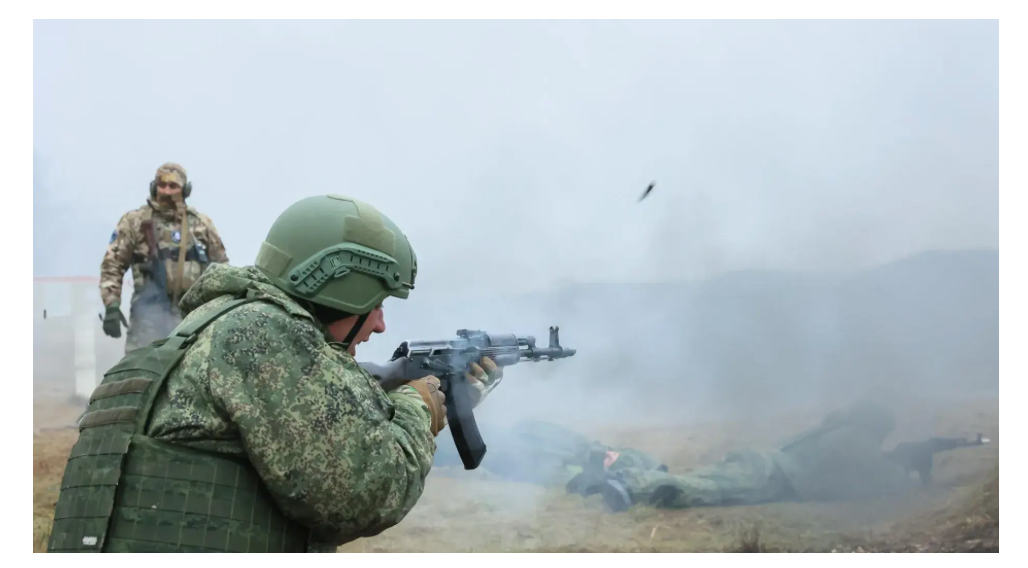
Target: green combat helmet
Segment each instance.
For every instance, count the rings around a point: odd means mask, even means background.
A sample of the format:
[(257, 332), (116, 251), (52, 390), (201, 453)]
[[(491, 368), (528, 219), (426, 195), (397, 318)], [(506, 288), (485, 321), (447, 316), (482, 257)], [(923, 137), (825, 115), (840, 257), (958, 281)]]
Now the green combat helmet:
[[(300, 552), (311, 549), (311, 529), (284, 516), (251, 462), (153, 439), (146, 432), (155, 402), (167, 380), (201, 332), (216, 319), (241, 305), (262, 300), (256, 289), (251, 288), (205, 312), (190, 314), (170, 336), (130, 352), (106, 374), (91, 396), (87, 410), (80, 420), (78, 440), (70, 452), (54, 513), (54, 521), (47, 552)], [(362, 318), (354, 328), (359, 330), (367, 316), (386, 296), (407, 297), (414, 284), (417, 260), (404, 234), (388, 219), (366, 203), (337, 195), (306, 198), (292, 205), (275, 221), (254, 263), (275, 285), (294, 297)]]
[(344, 344), (348, 345), (364, 323), (368, 314), (388, 296), (406, 299), (413, 288), (417, 271), (416, 256), (407, 238), (391, 220), (370, 205), (352, 198), (336, 195), (323, 195), (302, 199), (285, 210), (273, 224), (257, 255), (255, 266), (278, 287), (290, 295), (348, 314), (361, 316)]

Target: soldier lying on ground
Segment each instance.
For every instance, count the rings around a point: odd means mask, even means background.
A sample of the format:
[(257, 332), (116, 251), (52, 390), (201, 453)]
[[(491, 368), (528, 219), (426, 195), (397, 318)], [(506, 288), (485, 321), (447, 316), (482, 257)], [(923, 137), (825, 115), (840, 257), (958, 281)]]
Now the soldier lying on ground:
[(830, 415), (817, 427), (804, 433), (780, 448), (767, 451), (746, 450), (731, 452), (721, 462), (676, 475), (663, 470), (632, 465), (628, 467), (606, 467), (595, 459), (587, 460), (588, 466), (567, 485), (567, 492), (585, 495), (600, 493), (609, 509), (616, 512), (624, 511), (637, 503), (663, 508), (743, 505), (792, 500), (813, 501), (849, 500), (888, 496), (910, 488), (909, 473), (911, 469), (922, 472), (922, 482), (926, 482), (925, 457), (929, 472), (933, 452), (986, 443), (980, 436), (975, 443), (957, 439), (934, 438), (930, 441), (901, 444), (889, 452), (881, 450), (882, 441), (894, 430), (895, 419), (889, 410), (877, 404), (862, 402)]

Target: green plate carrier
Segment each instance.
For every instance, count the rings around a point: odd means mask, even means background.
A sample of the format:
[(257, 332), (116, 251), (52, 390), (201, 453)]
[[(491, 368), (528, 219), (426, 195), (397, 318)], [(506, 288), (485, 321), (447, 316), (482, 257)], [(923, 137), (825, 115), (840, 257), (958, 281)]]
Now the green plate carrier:
[(310, 531), (284, 517), (249, 461), (161, 442), (145, 435), (154, 402), (169, 374), (177, 367), (187, 349), (208, 324), (238, 306), (258, 299), (251, 289), (195, 320), (181, 324), (171, 336), (131, 352), (106, 373), (100, 385), (92, 393), (87, 411), (79, 422), (79, 439), (72, 449), (61, 484), (47, 552), (305, 552)]

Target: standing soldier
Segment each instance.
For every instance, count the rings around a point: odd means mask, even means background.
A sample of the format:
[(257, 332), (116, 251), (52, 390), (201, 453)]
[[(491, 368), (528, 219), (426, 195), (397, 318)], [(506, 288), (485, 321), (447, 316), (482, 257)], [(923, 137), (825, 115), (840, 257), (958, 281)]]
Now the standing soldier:
[[(228, 263), (225, 247), (211, 219), (185, 204), (192, 190), (183, 166), (168, 162), (159, 168), (150, 184), (150, 196), (145, 205), (122, 216), (112, 236), (101, 266), (100, 291), (106, 310), (103, 326), (105, 334), (114, 338), (121, 337), (121, 324), (128, 324), (125, 353), (168, 335), (182, 318), (177, 302), (210, 263)], [(123, 277), (131, 266), (134, 287), (128, 323), (120, 308)]]

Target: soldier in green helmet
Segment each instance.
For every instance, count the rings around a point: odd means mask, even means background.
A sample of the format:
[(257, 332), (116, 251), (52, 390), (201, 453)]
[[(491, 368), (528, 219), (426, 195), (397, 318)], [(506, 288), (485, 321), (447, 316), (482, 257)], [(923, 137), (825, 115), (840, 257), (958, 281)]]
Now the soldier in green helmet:
[[(354, 361), (355, 347), (384, 330), (383, 301), (390, 297), (406, 299), (414, 286), (418, 261), (406, 237), (393, 222), (370, 205), (348, 197), (329, 195), (303, 199), (289, 207), (273, 224), (252, 267), (210, 266), (180, 301), (184, 319), (169, 337), (132, 352), (108, 372), (93, 394), (65, 469), (48, 552), (322, 552), (363, 536), (372, 536), (400, 522), (420, 498), (436, 447), (435, 437), (445, 426), (444, 399), (435, 376), (413, 381), (387, 393)], [(483, 358), (471, 380), (481, 391), (501, 374), (493, 362)]]

